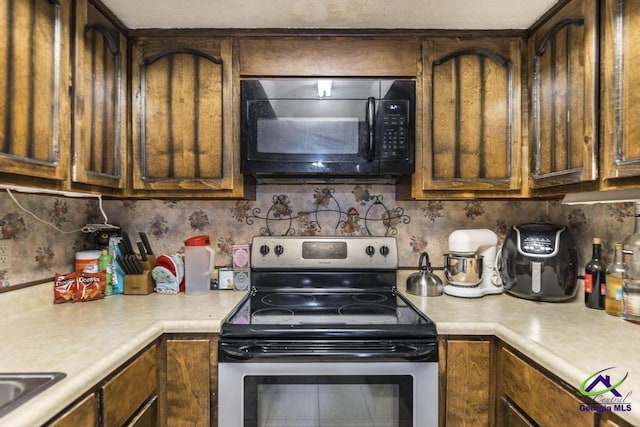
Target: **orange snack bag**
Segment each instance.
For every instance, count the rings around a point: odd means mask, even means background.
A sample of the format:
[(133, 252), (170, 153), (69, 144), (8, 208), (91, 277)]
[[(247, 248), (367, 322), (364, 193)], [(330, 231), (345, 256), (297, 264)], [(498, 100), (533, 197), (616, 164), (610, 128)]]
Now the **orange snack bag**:
[(90, 301), (104, 298), (104, 294), (106, 286), (106, 273), (105, 271), (94, 273), (86, 272), (82, 271), (77, 279), (78, 286), (77, 287), (77, 292), (79, 295), (81, 301)]
[(54, 285), (54, 304), (58, 304), (67, 302), (71, 301), (71, 302), (75, 301), (76, 292), (77, 288), (77, 272), (72, 272), (64, 275), (57, 273), (55, 274)]

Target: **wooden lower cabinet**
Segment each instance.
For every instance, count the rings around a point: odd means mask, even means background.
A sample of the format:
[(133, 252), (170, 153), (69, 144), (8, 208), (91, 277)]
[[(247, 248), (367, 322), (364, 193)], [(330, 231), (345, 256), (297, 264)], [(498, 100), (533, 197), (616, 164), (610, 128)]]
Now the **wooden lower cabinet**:
[[(497, 412), (497, 425), (504, 426), (525, 426), (529, 425), (550, 426), (594, 426), (594, 413), (579, 411), (579, 405), (584, 400), (578, 397), (578, 392), (558, 382), (538, 369), (506, 347), (500, 347), (498, 351), (497, 393), (501, 408)], [(505, 408), (506, 404), (514, 409)]]
[(82, 399), (60, 415), (47, 426), (51, 427), (94, 427), (98, 425), (98, 398), (97, 393), (94, 392)]
[(501, 419), (502, 425), (506, 426), (517, 427), (533, 427), (536, 425), (530, 421), (525, 414), (524, 414), (512, 403), (508, 399), (503, 397), (499, 401), (497, 410), (501, 414), (497, 417)]
[(164, 350), (165, 375), (164, 379), (165, 389), (162, 407), (163, 426), (217, 426), (217, 351), (218, 335), (195, 335), (177, 334), (165, 336), (162, 342)]
[[(154, 401), (157, 397), (158, 358), (158, 347), (155, 343), (117, 373), (101, 387), (103, 406), (103, 423), (105, 427), (129, 425), (148, 425), (146, 424), (136, 424), (135, 421), (140, 418), (140, 414), (149, 411), (149, 402)], [(152, 418), (156, 415), (147, 413), (142, 419)]]
[(102, 382), (94, 387), (87, 395), (82, 397), (69, 408), (56, 416), (45, 425), (51, 427), (109, 427), (113, 426), (144, 427), (154, 427), (158, 425), (158, 375), (159, 347), (158, 343), (153, 343), (111, 374)]
[(493, 342), (490, 337), (458, 337), (454, 338), (440, 338), (440, 402), (439, 406), (440, 414), (440, 424), (448, 426), (471, 426), (476, 427), (493, 425), (492, 418), (492, 395), (493, 383), (492, 354)]

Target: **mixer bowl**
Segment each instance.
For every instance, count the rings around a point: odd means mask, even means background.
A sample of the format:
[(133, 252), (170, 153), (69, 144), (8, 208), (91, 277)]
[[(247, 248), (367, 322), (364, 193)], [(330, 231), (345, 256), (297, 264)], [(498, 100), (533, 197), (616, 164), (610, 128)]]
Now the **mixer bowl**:
[(483, 267), (483, 256), (473, 253), (449, 253), (444, 255), (445, 259), (444, 264), (444, 273), (449, 283), (460, 286), (475, 286), (480, 283), (482, 277)]

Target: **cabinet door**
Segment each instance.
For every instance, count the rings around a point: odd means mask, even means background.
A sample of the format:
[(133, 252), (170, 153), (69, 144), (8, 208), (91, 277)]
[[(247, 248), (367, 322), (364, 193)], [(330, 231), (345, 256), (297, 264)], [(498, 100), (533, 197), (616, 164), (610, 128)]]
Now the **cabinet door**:
[(500, 399), (498, 411), (502, 412), (501, 413), (502, 419), (502, 426), (507, 427), (535, 427), (535, 424), (530, 421), (524, 414), (507, 399), (503, 397)]
[(151, 400), (146, 403), (143, 408), (140, 409), (131, 421), (127, 423), (127, 427), (155, 427), (159, 425), (158, 420), (158, 399), (155, 395)]
[(233, 173), (239, 162), (234, 150), (232, 134), (232, 45), (230, 39), (208, 38), (175, 38), (149, 37), (134, 40), (132, 46), (133, 190), (180, 190), (188, 194), (188, 190), (233, 190)]
[(601, 101), (602, 115), (602, 165), (604, 179), (635, 177), (640, 176), (640, 128), (638, 124), (640, 120), (640, 92), (637, 88), (640, 84), (640, 51), (637, 46), (640, 41), (640, 3), (632, 0), (607, 0), (603, 2), (602, 15), (603, 22), (601, 79), (603, 88)]
[(441, 412), (441, 424), (449, 426), (491, 426), (491, 409), (492, 382), (491, 355), (492, 342), (483, 340), (465, 340), (449, 339), (441, 342), (441, 370), (444, 371), (444, 377), (441, 371)]
[(94, 427), (98, 425), (98, 398), (96, 393), (93, 393), (88, 396), (76, 404), (70, 409), (59, 416), (49, 424), (46, 425), (49, 427)]
[[(594, 425), (594, 413), (578, 411), (581, 401), (576, 397), (577, 391), (573, 393), (538, 370), (506, 348), (501, 348), (498, 353), (498, 375), (497, 392), (498, 398), (514, 403), (525, 416), (539, 426), (589, 426)], [(508, 425), (507, 420), (515, 420), (511, 411), (498, 411), (497, 425)]]
[(217, 384), (217, 339), (208, 337), (194, 337), (192, 338), (170, 338), (166, 340), (166, 425), (179, 426), (208, 426), (217, 424), (217, 412), (211, 410), (216, 404), (215, 394), (212, 385)]
[(0, 172), (61, 181), (67, 179), (69, 171), (70, 106), (69, 42), (71, 2), (52, 0), (15, 0), (11, 2), (4, 2), (0, 10), (0, 56), (3, 60), (0, 66), (0, 92), (2, 99), (0, 107)]
[(508, 191), (521, 189), (521, 174), (521, 57), (525, 41), (513, 38), (495, 39), (442, 39), (426, 40), (423, 45), (424, 64), (424, 134), (417, 150), (416, 178), (421, 184), (421, 191)]
[(531, 106), (532, 188), (544, 188), (595, 180), (597, 176), (597, 99), (598, 77), (596, 72), (598, 63), (597, 52), (598, 31), (597, 12), (598, 2), (594, 0), (572, 0), (549, 20), (536, 30), (529, 40), (529, 58), (531, 66)]
[(126, 147), (126, 37), (87, 0), (78, 0), (76, 4), (77, 25), (76, 29), (74, 119), (72, 180), (79, 183), (90, 184), (120, 189), (124, 187), (124, 155)]
[[(154, 398), (157, 392), (158, 350), (157, 345), (153, 345), (120, 371), (102, 386), (103, 408), (103, 422), (105, 427), (114, 426), (121, 426), (136, 414), (139, 408)], [(148, 414), (143, 418), (148, 419)]]

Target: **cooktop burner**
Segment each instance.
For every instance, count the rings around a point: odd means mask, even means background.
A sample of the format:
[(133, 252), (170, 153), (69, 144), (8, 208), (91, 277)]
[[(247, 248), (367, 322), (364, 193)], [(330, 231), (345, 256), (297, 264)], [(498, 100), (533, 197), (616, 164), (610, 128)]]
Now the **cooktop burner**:
[(308, 294), (292, 293), (272, 293), (263, 297), (261, 300), (265, 305), (273, 306), (288, 307), (293, 307), (293, 308), (307, 305), (312, 304), (316, 302), (316, 298), (312, 295)]

